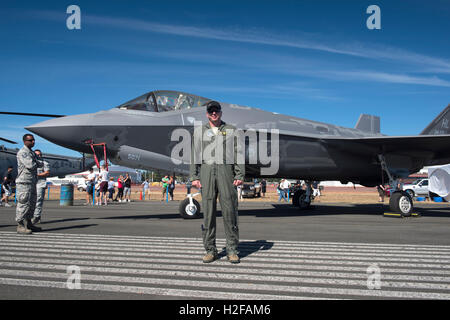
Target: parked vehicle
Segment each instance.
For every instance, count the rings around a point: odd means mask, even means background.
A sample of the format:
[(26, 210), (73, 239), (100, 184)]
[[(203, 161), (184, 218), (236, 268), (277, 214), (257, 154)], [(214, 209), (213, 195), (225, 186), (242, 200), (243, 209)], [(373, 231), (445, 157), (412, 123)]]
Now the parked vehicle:
[(261, 186), (259, 182), (244, 182), (244, 183), (242, 187), (242, 197), (261, 197)]
[(84, 180), (80, 180), (77, 185), (77, 187), (78, 191), (82, 192), (86, 191), (87, 187), (86, 181)]
[(403, 185), (403, 190), (407, 192), (411, 197), (422, 196), (429, 196), (429, 187), (428, 189), (429, 183), (429, 179), (418, 179), (409, 184), (407, 184)]

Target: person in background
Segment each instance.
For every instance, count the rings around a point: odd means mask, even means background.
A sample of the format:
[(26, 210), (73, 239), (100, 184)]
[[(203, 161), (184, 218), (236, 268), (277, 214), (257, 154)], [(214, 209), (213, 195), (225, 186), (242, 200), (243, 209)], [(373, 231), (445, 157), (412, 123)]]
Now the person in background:
[(12, 188), (13, 178), (12, 176), (13, 166), (9, 166), (7, 170), (4, 174), (4, 177), (2, 185), (2, 189), (4, 193), (4, 194), (1, 200), (2, 203), (5, 202), (5, 207), (10, 207), (12, 206), (8, 203), (9, 199), (9, 195), (10, 197), (12, 194)]
[(236, 186), (237, 191), (237, 195), (238, 201), (243, 201), (242, 188), (243, 190), (243, 184)]
[(100, 178), (99, 180), (98, 176), (94, 186), (95, 198), (95, 205), (100, 206), (101, 204), (101, 196), (100, 198), (101, 193), (100, 189), (101, 183)]
[(100, 194), (100, 205), (105, 204), (103, 205), (107, 205), (107, 195), (109, 178), (109, 174), (104, 165), (100, 167), (101, 168), (99, 176), (100, 184), (99, 188)]
[(113, 201), (113, 197), (115, 192), (115, 186), (114, 177), (110, 177), (108, 184), (108, 194), (109, 192), (108, 198), (108, 202), (111, 201), (111, 202)]
[(262, 179), (260, 185), (261, 183), (261, 192), (263, 197), (265, 197), (267, 182), (265, 179)]
[(120, 175), (117, 182), (118, 192), (114, 201), (117, 201), (122, 202), (123, 196), (124, 187), (123, 182), (123, 177), (124, 176)]
[(165, 175), (162, 179), (161, 181), (162, 185), (162, 197), (161, 201), (164, 201), (165, 195), (167, 191), (170, 179), (169, 180), (168, 175)]
[(287, 198), (288, 198), (291, 185), (291, 184), (287, 179), (283, 179), (282, 183), (281, 184), (281, 189), (283, 190), (284, 194), (284, 195), (286, 202), (288, 202)]
[(284, 179), (282, 179), (277, 187), (277, 191), (279, 195), (278, 203), (279, 201), (280, 203), (281, 199), (284, 199), (286, 203), (287, 201), (287, 197), (286, 199), (285, 193), (283, 189), (283, 187)]
[(318, 199), (319, 199), (321, 195), (319, 183), (318, 181), (313, 181), (312, 184), (313, 192), (313, 196)]
[(46, 179), (50, 174), (50, 168), (49, 163), (42, 158), (42, 152), (38, 148), (35, 152), (37, 161), (42, 163), (42, 167), (37, 168), (37, 182), (36, 186), (37, 198), (36, 205), (33, 218), (32, 219), (32, 224), (34, 225), (41, 222), (42, 213), (42, 209), (45, 196), (45, 191), (47, 188)]
[(174, 175), (170, 177), (169, 182), (168, 189), (170, 197), (170, 200), (173, 201), (174, 199), (174, 195), (175, 183), (176, 179), (175, 175)]
[(89, 173), (86, 177), (85, 175), (86, 187), (86, 201), (85, 205), (89, 205), (90, 204), (94, 205), (93, 197), (94, 195), (94, 191), (96, 179), (96, 175), (94, 172), (93, 168), (91, 168), (89, 169)]
[(125, 202), (130, 202), (131, 188), (131, 178), (127, 172), (125, 177), (124, 184), (124, 190)]
[(377, 189), (379, 196), (379, 202), (384, 202), (385, 192), (385, 187), (381, 184), (380, 183), (377, 187)]
[(142, 190), (143, 196), (143, 198), (145, 201), (146, 193), (148, 193), (148, 200), (150, 200), (150, 188), (148, 179), (144, 179), (146, 180), (141, 184), (143, 187), (143, 192)]

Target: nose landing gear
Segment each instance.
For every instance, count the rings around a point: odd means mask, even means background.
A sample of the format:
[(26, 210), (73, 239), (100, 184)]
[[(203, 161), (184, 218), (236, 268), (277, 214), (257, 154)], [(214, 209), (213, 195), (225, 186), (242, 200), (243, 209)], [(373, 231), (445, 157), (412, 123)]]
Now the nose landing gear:
[(181, 202), (179, 206), (179, 212), (180, 216), (184, 219), (194, 219), (201, 218), (201, 208), (199, 202), (192, 197), (194, 197), (200, 194), (200, 192), (198, 192), (194, 194), (188, 193), (187, 198), (182, 201)]

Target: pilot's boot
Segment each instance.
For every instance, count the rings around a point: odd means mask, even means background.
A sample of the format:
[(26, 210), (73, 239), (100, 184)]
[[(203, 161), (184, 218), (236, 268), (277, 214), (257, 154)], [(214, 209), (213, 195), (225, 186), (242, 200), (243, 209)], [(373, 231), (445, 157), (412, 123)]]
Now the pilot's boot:
[(202, 258), (204, 259), (202, 259), (204, 263), (210, 263), (218, 259), (218, 255), (217, 252), (209, 252)]
[(228, 254), (227, 257), (228, 261), (233, 264), (237, 264), (240, 263), (240, 259), (238, 255), (235, 253), (231, 253), (233, 254)]
[(17, 233), (20, 234), (32, 234), (32, 230), (31, 230), (27, 228), (25, 220), (21, 220), (23, 221), (18, 222), (17, 229)]
[(32, 222), (31, 223), (31, 219), (26, 219), (28, 220), (24, 220), (26, 221), (26, 225), (28, 229), (29, 229), (33, 232), (38, 232), (42, 231), (42, 228), (34, 226)]

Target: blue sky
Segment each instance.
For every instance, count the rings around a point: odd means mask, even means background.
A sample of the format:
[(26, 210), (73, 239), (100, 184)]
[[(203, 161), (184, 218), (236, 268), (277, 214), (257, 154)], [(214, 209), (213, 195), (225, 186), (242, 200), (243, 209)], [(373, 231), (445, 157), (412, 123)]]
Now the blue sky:
[[(420, 1), (289, 1), (285, 0), (199, 1), (93, 1), (16, 1), (0, 2), (0, 111), (9, 111), (66, 114), (89, 113), (114, 107), (146, 92), (158, 89), (181, 90), (225, 102), (250, 106), (309, 119), (353, 128), (361, 112), (381, 116), (381, 132), (390, 135), (417, 135), (450, 101), (450, 0)], [(0, 136), (18, 141), (25, 132), (24, 127), (44, 119), (13, 116), (1, 116)], [(81, 10), (81, 30), (70, 30), (66, 28), (67, 6), (77, 4)], [(381, 8), (381, 30), (368, 30), (366, 8), (373, 3)], [(74, 155), (78, 153), (56, 146), (38, 137), (36, 146), (46, 152)]]

